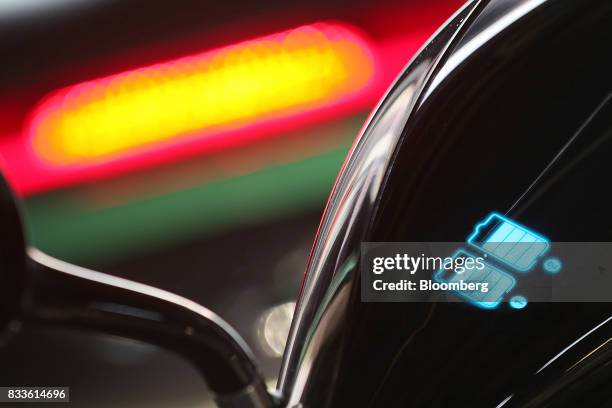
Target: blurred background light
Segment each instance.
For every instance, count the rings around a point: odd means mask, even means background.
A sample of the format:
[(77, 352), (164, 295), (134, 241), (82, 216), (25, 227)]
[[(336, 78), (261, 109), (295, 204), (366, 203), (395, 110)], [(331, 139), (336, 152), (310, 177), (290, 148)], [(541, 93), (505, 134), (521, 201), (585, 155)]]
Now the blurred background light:
[(257, 332), (261, 347), (270, 357), (281, 357), (284, 351), (295, 307), (295, 302), (287, 302), (273, 307), (265, 311), (260, 318), (258, 322)]
[[(173, 168), (187, 162), (214, 160), (222, 168), (199, 173), (205, 182), (246, 174), (243, 162), (226, 161), (221, 155), (245, 147), (254, 155), (273, 159), (248, 169), (249, 174), (266, 167), (334, 153), (337, 168), (368, 113), (409, 58), (461, 0), (361, 2), (357, 7), (347, 7), (342, 0), (320, 0), (304, 9), (302, 4), (269, 3), (256, 18), (240, 1), (231, 1), (219, 8), (224, 19), (211, 14), (208, 6), (193, 0), (181, 1), (182, 7), (156, 1), (132, 3), (99, 0), (76, 2), (71, 12), (43, 20), (16, 20), (6, 37), (6, 53), (12, 57), (0, 70), (0, 83), (10, 84), (0, 89), (0, 153), (3, 157), (2, 169), (19, 195), (29, 197), (86, 190), (135, 175), (130, 187), (145, 197), (158, 196), (199, 184), (194, 172), (185, 177), (163, 177), (163, 183), (141, 181), (161, 172), (175, 174)], [(328, 170), (325, 176), (316, 200), (324, 200), (336, 172)], [(109, 198), (117, 205), (126, 202), (123, 192), (116, 199), (107, 193), (102, 206), (108, 207)], [(271, 153), (266, 140), (284, 144), (284, 151)], [(110, 27), (114, 30), (81, 31), (90, 26)], [(88, 200), (87, 211), (99, 207), (97, 202)], [(39, 15), (53, 14), (39, 7)], [(155, 184), (155, 191), (143, 191)]]
[(318, 23), (216, 50), (83, 83), (65, 89), (48, 98), (36, 111), (30, 130), (37, 155), (57, 165), (88, 164), (106, 160), (163, 142), (206, 137), (215, 132), (242, 127), (258, 122), (263, 122), (334, 103), (366, 87), (371, 80), (374, 69), (374, 61), (365, 40), (348, 27), (337, 24)]

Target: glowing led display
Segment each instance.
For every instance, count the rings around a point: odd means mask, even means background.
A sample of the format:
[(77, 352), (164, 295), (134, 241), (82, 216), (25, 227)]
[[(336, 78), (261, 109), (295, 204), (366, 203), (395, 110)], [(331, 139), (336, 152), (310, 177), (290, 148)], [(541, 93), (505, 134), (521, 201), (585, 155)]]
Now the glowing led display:
[(476, 226), (474, 231), (467, 241), (469, 244), (474, 246), (495, 257), (518, 271), (525, 272), (531, 270), (535, 265), (539, 257), (546, 253), (549, 249), (550, 244), (548, 240), (537, 233), (497, 213), (492, 213), (481, 223)]
[(223, 48), (75, 85), (52, 95), (37, 108), (29, 129), (34, 149), (38, 156), (55, 165), (85, 164), (108, 161), (118, 156), (145, 150), (163, 143), (182, 141), (191, 138), (205, 138), (211, 134), (272, 120), (338, 102), (365, 87), (371, 80), (374, 73), (374, 63), (366, 42), (354, 31), (342, 25), (321, 23), (307, 26)]

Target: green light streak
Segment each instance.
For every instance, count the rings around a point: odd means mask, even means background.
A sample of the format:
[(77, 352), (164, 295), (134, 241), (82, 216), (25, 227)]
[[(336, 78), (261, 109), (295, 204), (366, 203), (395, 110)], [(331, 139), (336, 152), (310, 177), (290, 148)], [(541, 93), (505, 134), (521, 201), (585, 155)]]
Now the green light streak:
[(168, 194), (134, 201), (110, 208), (91, 208), (83, 205), (82, 197), (75, 199), (75, 192), (70, 190), (53, 192), (27, 199), (25, 205), (26, 220), (30, 242), (52, 255), (73, 262), (88, 262), (102, 259), (109, 260), (148, 250), (180, 239), (211, 234), (234, 227), (280, 217), (323, 206), (348, 149), (348, 143), (338, 143), (342, 146), (292, 163), (267, 167), (243, 176), (217, 180)]

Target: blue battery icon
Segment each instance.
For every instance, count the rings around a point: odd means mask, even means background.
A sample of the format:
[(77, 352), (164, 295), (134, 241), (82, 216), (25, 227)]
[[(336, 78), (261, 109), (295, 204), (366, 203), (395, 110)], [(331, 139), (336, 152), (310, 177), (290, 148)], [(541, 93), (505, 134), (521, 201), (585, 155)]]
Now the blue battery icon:
[[(485, 268), (472, 267), (474, 268), (465, 268), (464, 272), (460, 273), (454, 270), (439, 269), (434, 275), (434, 280), (440, 283), (457, 283), (462, 281), (466, 284), (472, 283), (479, 284), (480, 290), (453, 290), (452, 292), (458, 296), (477, 306), (486, 309), (492, 309), (497, 307), (503, 299), (504, 295), (510, 291), (516, 284), (515, 278), (509, 274), (490, 264), (483, 262)], [(453, 260), (460, 258), (470, 258), (477, 259), (477, 257), (464, 250), (460, 249), (452, 256)], [(482, 283), (487, 285), (486, 291), (482, 291)]]
[(549, 250), (550, 244), (549, 240), (524, 226), (517, 223), (497, 213), (492, 213), (482, 222), (477, 224), (473, 232), (467, 239), (468, 244), (478, 248), (502, 262), (519, 271), (526, 272), (532, 269), (536, 264), (539, 258)]

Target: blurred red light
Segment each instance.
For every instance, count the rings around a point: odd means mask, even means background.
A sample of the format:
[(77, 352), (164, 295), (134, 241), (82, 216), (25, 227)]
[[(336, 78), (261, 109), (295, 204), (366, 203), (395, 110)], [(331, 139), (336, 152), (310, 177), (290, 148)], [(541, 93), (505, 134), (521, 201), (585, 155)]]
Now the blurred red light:
[(319, 23), (199, 54), (71, 86), (48, 97), (35, 111), (29, 130), (36, 155), (54, 165), (85, 165), (104, 162), (180, 140), (204, 138), (230, 130), (285, 117), (342, 101), (368, 86), (374, 73), (374, 62), (370, 48), (364, 39), (353, 30), (338, 24)]
[[(337, 72), (345, 72), (355, 80), (337, 80), (343, 75), (311, 77), (304, 61), (317, 61), (318, 57), (293, 60), (304, 74), (296, 87), (302, 90), (293, 94), (291, 82), (284, 79), (274, 92), (294, 100), (290, 103), (270, 97), (266, 103), (258, 104), (257, 92), (247, 92), (238, 85), (232, 96), (244, 99), (243, 110), (229, 112), (231, 104), (226, 101), (219, 105), (226, 111), (217, 118), (198, 114), (199, 107), (214, 105), (197, 103), (198, 92), (175, 93), (171, 103), (163, 102), (170, 112), (182, 106), (189, 107), (184, 117), (176, 113), (159, 119), (166, 124), (158, 127), (152, 115), (127, 113), (136, 105), (151, 113), (160, 107), (141, 97), (148, 92), (159, 92), (162, 87), (181, 89), (181, 77), (193, 85), (194, 72), (212, 78), (214, 57), (224, 54), (242, 62), (223, 65), (241, 71), (255, 61), (262, 61), (258, 45), (269, 40), (273, 48), (281, 49), (282, 38), (291, 35), (292, 30), (170, 61), (78, 84), (53, 93), (42, 100), (25, 119), (23, 131), (11, 130), (18, 118), (11, 119), (12, 124), (0, 128), (0, 153), (4, 160), (0, 164), (5, 175), (20, 195), (29, 195), (51, 189), (110, 178), (125, 173), (240, 146), (254, 146), (263, 138), (279, 137), (304, 128), (345, 118), (350, 115), (363, 114), (372, 108), (408, 60), (453, 10), (460, 4), (461, 0), (444, 0), (439, 3), (418, 2), (392, 12), (384, 8), (368, 8), (367, 27), (375, 39), (344, 23), (318, 23), (296, 29), (310, 32), (297, 48), (309, 55), (308, 44), (312, 45), (315, 52), (335, 55)], [(95, 116), (98, 123), (108, 118), (110, 124), (92, 129), (88, 126), (78, 126), (73, 123), (89, 123), (89, 110), (98, 112)], [(112, 112), (90, 108), (121, 99), (123, 108)], [(318, 89), (318, 94), (309, 92), (307, 78), (326, 83)], [(113, 88), (109, 83), (124, 79), (124, 87)], [(337, 46), (339, 41), (349, 42), (348, 52)], [(181, 103), (183, 95), (191, 95), (196, 101)], [(220, 80), (214, 88), (218, 96), (224, 87)], [(73, 122), (67, 127), (57, 124), (70, 117)], [(131, 97), (141, 98), (141, 105), (128, 102)], [(99, 143), (100, 135), (110, 135), (107, 140)], [(142, 73), (150, 78), (154, 81), (142, 80)], [(249, 58), (238, 57), (243, 50)]]

